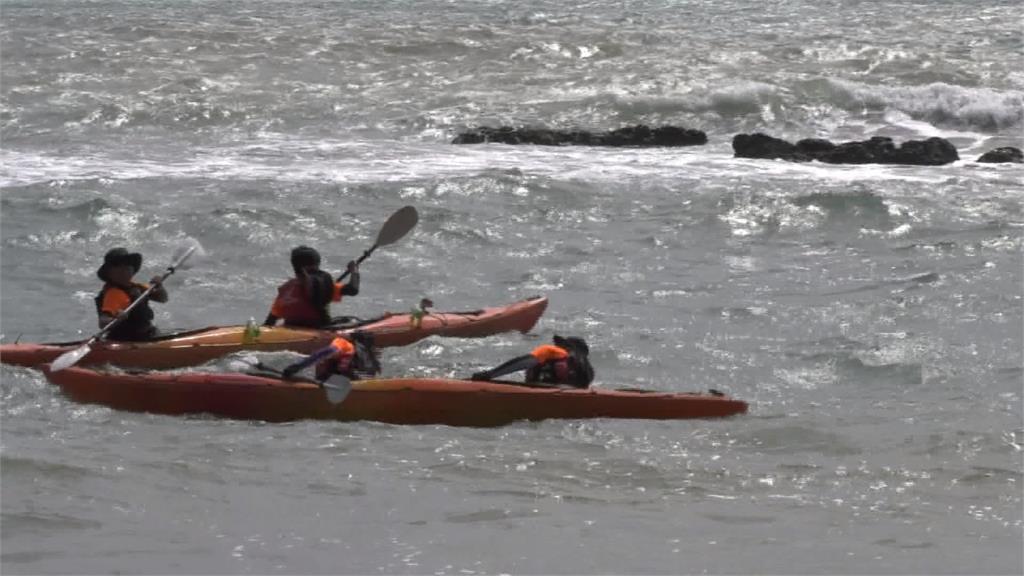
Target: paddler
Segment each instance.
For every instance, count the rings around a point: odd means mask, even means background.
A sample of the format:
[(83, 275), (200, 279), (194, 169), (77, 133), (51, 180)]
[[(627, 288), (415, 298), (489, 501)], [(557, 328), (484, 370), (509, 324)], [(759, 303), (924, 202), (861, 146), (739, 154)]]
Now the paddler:
[(346, 336), (340, 335), (327, 346), (311, 354), (302, 360), (290, 365), (281, 372), (285, 378), (290, 378), (304, 368), (316, 364), (315, 372), (317, 381), (323, 382), (335, 374), (340, 374), (351, 380), (358, 380), (360, 374), (374, 375), (380, 373), (381, 368), (375, 352), (372, 335), (366, 332), (356, 331)]
[[(132, 280), (141, 267), (143, 256), (139, 253), (132, 253), (121, 246), (110, 250), (105, 254), (103, 263), (97, 271), (97, 276), (104, 282), (104, 286), (95, 298), (100, 328), (104, 328), (109, 324), (123, 315), (124, 311), (148, 289), (148, 285), (137, 283)], [(132, 341), (142, 341), (154, 338), (157, 334), (157, 329), (153, 323), (154, 313), (149, 305), (149, 301), (164, 303), (168, 302), (168, 294), (161, 282), (161, 278), (158, 274), (152, 278), (151, 282), (155, 287), (145, 300), (136, 306), (108, 332), (107, 338), (111, 340)]]
[(580, 388), (588, 388), (594, 377), (594, 372), (588, 358), (589, 348), (584, 340), (578, 337), (565, 337), (554, 335), (553, 340), (554, 344), (545, 344), (537, 347), (529, 354), (512, 359), (490, 370), (476, 373), (471, 376), (471, 380), (489, 381), (506, 375), (525, 370), (525, 382), (530, 383), (542, 383), (564, 385)]
[(291, 262), (295, 277), (287, 281), (278, 288), (278, 294), (267, 317), (264, 322), (264, 326), (273, 326), (281, 319), (285, 326), (319, 328), (328, 326), (331, 322), (329, 308), (330, 302), (340, 302), (343, 296), (356, 296), (359, 292), (360, 276), (356, 262), (350, 261), (347, 266), (350, 276), (348, 283), (336, 282), (328, 272), (320, 270), (321, 256), (315, 249), (307, 246), (299, 246), (291, 251)]

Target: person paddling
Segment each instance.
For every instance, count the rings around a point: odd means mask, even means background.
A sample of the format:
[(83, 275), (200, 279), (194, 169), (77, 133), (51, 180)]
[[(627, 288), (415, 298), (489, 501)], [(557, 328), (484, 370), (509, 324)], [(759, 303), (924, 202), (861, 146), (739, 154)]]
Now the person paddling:
[(373, 336), (365, 332), (357, 331), (347, 336), (338, 336), (327, 346), (311, 354), (302, 360), (288, 366), (281, 373), (287, 380), (303, 369), (315, 364), (315, 376), (317, 381), (323, 382), (335, 374), (340, 374), (351, 380), (358, 380), (360, 374), (374, 375), (380, 373), (381, 369), (374, 347)]
[[(122, 247), (112, 249), (105, 254), (103, 264), (97, 271), (97, 276), (104, 282), (104, 286), (95, 298), (100, 328), (104, 328), (116, 319), (150, 287), (147, 285), (134, 282), (133, 277), (141, 269), (142, 257), (141, 253), (132, 253)], [(157, 329), (153, 323), (154, 313), (149, 305), (149, 301), (164, 303), (168, 302), (168, 294), (161, 282), (161, 278), (158, 274), (152, 278), (151, 282), (155, 287), (145, 300), (141, 302), (109, 331), (107, 338), (111, 340), (134, 341), (142, 341), (154, 338), (157, 334)]]
[(343, 296), (356, 296), (359, 292), (360, 276), (357, 263), (353, 261), (348, 262), (347, 269), (351, 279), (346, 283), (336, 282), (329, 273), (320, 270), (321, 256), (315, 249), (307, 246), (299, 246), (291, 251), (291, 263), (296, 276), (278, 287), (278, 294), (264, 323), (265, 326), (275, 326), (280, 319), (287, 326), (315, 328), (327, 327), (331, 322), (329, 308), (330, 302), (340, 302)]
[(578, 388), (588, 388), (594, 377), (594, 372), (589, 360), (589, 348), (583, 338), (554, 335), (553, 339), (554, 345), (548, 344), (538, 346), (529, 354), (514, 358), (490, 370), (475, 373), (471, 376), (471, 380), (489, 381), (506, 375), (525, 370), (525, 382), (530, 383), (543, 383), (567, 385)]

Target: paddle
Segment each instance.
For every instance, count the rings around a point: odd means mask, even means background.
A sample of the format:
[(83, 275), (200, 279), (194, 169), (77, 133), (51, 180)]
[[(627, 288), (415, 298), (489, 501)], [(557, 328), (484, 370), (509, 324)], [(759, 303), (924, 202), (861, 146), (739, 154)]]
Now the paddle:
[(352, 384), (350, 379), (341, 374), (335, 373), (319, 384), (325, 389), (329, 403), (337, 405), (344, 401), (352, 390)]
[[(328, 400), (332, 404), (339, 404), (344, 401), (352, 389), (352, 384), (350, 379), (341, 374), (334, 373), (324, 381), (319, 382), (320, 386), (325, 390)], [(264, 364), (258, 361), (254, 363), (244, 359), (242, 362), (256, 369), (278, 375), (283, 379), (287, 380), (282, 371)]]
[(179, 268), (185, 269), (185, 263), (192, 254), (198, 251), (202, 254), (202, 246), (191, 238), (189, 244), (180, 247), (173, 255), (173, 263), (168, 267), (166, 272), (160, 277), (160, 282), (152, 285), (138, 298), (100, 331), (79, 347), (60, 356), (51, 364), (50, 371), (55, 372), (60, 371), (72, 366), (84, 358), (91, 350), (93, 344), (117, 325), (139, 304), (145, 300), (154, 289)]
[[(416, 226), (418, 219), (418, 214), (414, 206), (405, 206), (391, 215), (381, 228), (374, 244), (355, 261), (357, 266), (370, 256), (376, 248), (392, 244), (403, 237)], [(341, 281), (350, 274), (350, 270), (347, 269), (336, 278), (337, 283)]]

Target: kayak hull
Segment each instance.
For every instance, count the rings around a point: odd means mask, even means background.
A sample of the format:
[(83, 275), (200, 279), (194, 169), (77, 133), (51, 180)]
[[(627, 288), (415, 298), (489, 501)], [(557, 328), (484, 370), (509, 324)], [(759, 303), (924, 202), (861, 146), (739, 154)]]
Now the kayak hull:
[[(160, 369), (184, 367), (201, 364), (229, 354), (245, 350), (268, 352), (286, 350), (301, 352), (311, 352), (329, 343), (334, 337), (333, 333), (324, 331), (282, 328), (262, 328), (258, 341), (243, 344), (244, 326), (212, 327), (174, 335), (171, 339), (143, 342), (100, 341), (93, 344), (89, 353), (76, 364), (80, 366), (107, 364), (124, 367)], [(38, 368), (53, 361), (61, 355), (75, 349), (85, 342), (76, 342), (61, 344), (10, 344), (0, 346), (0, 361), (4, 364)]]
[[(302, 353), (310, 353), (330, 343), (338, 332), (320, 330), (277, 327), (260, 329), (260, 335), (253, 341), (246, 341), (244, 325), (207, 328), (170, 335), (148, 342), (125, 342), (101, 341), (94, 344), (90, 352), (77, 365), (108, 364), (130, 368), (167, 369), (199, 365), (226, 355), (243, 351), (268, 352), (287, 350)], [(409, 314), (390, 314), (356, 328), (338, 331), (344, 333), (359, 330), (373, 334), (378, 347), (405, 346), (434, 335), (465, 338), (482, 337), (510, 331), (526, 332), (533, 328), (546, 309), (549, 300), (543, 297), (534, 297), (504, 306), (486, 308), (470, 312), (433, 312), (423, 317), (419, 326), (413, 325)], [(82, 345), (84, 341), (77, 342), (42, 344), (0, 344), (0, 363), (37, 368)]]
[(44, 371), (49, 379), (74, 401), (103, 405), (122, 410), (173, 415), (207, 414), (236, 419), (282, 422), (306, 419), (350, 421), (368, 420), (396, 424), (492, 427), (523, 420), (611, 418), (675, 420), (679, 419), (724, 417), (747, 412), (747, 403), (729, 397), (709, 394), (679, 394), (630, 390), (540, 388), (515, 384), (429, 378), (404, 378), (355, 381), (351, 392), (343, 402), (335, 405), (329, 402), (323, 389), (311, 382), (297, 382), (237, 373), (131, 373), (109, 374), (83, 368), (74, 367), (58, 372)]
[(345, 333), (357, 330), (373, 333), (375, 345), (381, 347), (393, 347), (409, 345), (430, 336), (436, 336), (460, 338), (474, 338), (485, 337), (500, 333), (515, 331), (525, 333), (529, 331), (536, 325), (548, 306), (548, 298), (536, 296), (503, 306), (491, 307), (469, 312), (431, 312), (424, 316), (418, 326), (413, 326), (410, 314), (392, 314), (363, 326), (341, 331)]

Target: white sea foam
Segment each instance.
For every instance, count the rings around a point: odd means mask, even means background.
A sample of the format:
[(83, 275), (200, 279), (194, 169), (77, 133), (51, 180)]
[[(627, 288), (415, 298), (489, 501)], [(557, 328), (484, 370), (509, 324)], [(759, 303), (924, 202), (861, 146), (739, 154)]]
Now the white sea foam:
[(838, 105), (851, 110), (859, 108), (901, 111), (916, 120), (922, 120), (934, 125), (970, 128), (992, 132), (1005, 130), (1020, 126), (1024, 117), (1024, 92), (1013, 90), (998, 90), (990, 88), (957, 86), (944, 83), (934, 83), (922, 86), (877, 86), (833, 78), (830, 82), (836, 92)]
[(609, 182), (692, 179), (724, 176), (761, 179), (807, 179), (826, 182), (908, 181), (939, 184), (953, 177), (988, 179), (988, 171), (997, 171), (1000, 178), (1006, 178), (1006, 167), (956, 164), (934, 167), (879, 165), (835, 165), (735, 158), (725, 146), (678, 149), (619, 149), (490, 145), (438, 147), (420, 143), (394, 143), (386, 147), (376, 143), (319, 140), (315, 141), (280, 139), (231, 147), (195, 148), (188, 157), (127, 157), (120, 153), (61, 156), (36, 151), (0, 150), (0, 186), (7, 187), (66, 180), (167, 178), (264, 179), (298, 182), (395, 182), (446, 177), (470, 176), (493, 170), (519, 172), (562, 179), (596, 179)]

